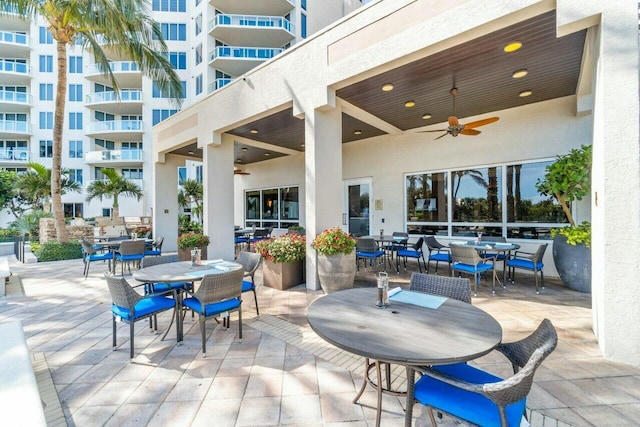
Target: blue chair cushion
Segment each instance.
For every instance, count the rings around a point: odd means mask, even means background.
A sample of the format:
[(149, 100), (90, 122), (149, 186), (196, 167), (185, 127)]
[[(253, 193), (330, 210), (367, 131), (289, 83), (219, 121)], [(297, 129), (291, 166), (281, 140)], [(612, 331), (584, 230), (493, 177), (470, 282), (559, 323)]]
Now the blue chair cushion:
[(418, 258), (422, 256), (422, 251), (420, 250), (417, 251), (412, 249), (402, 249), (404, 250), (400, 250), (397, 252), (397, 256), (404, 257), (411, 257)]
[(377, 250), (379, 251), (370, 252), (366, 252), (362, 251), (356, 253), (358, 257), (367, 258), (377, 258), (385, 255), (384, 251)]
[[(424, 374), (416, 383), (415, 398), (421, 403), (441, 410), (478, 425), (485, 426), (500, 426), (500, 417), (497, 405), (489, 399), (482, 395), (464, 390), (432, 378)], [(477, 384), (494, 383), (503, 379), (463, 363), (450, 365), (437, 366), (433, 369), (464, 381)], [(508, 426), (519, 426), (525, 410), (526, 399), (525, 398), (506, 407)]]
[(515, 258), (513, 259), (507, 260), (507, 265), (511, 267), (521, 268), (531, 270), (535, 270), (539, 271), (543, 269), (544, 265), (542, 262), (538, 262), (534, 267), (533, 261), (526, 259)]
[(134, 307), (134, 316), (132, 317), (128, 308), (121, 307), (113, 304), (111, 310), (114, 314), (125, 320), (134, 320), (141, 317), (175, 307), (175, 300), (165, 296), (153, 296), (155, 297), (142, 298)]
[[(237, 298), (227, 300), (223, 301), (206, 305), (204, 312), (205, 317), (215, 315), (225, 311), (236, 309), (241, 306), (241, 301)], [(201, 309), (201, 303), (195, 298), (188, 298), (183, 301), (183, 305), (191, 309), (200, 314), (202, 314)]]
[(473, 274), (477, 273), (482, 272), (488, 271), (493, 269), (493, 265), (489, 264), (481, 263), (476, 264), (478, 265), (473, 265), (461, 263), (457, 263), (452, 266), (453, 270), (458, 270)]
[(242, 286), (242, 292), (244, 292), (251, 291), (255, 289), (255, 284), (250, 281), (244, 281), (243, 279)]
[(234, 241), (236, 245), (237, 244), (244, 243), (248, 242), (248, 238), (244, 237), (235, 237)]
[(107, 261), (112, 259), (112, 255), (111, 251), (106, 253), (89, 255), (87, 259), (90, 261)]
[(142, 260), (144, 255), (142, 254), (134, 254), (126, 255), (116, 254), (116, 259), (122, 261), (141, 260)]
[(145, 250), (144, 255), (145, 256), (159, 256), (161, 255), (161, 251), (159, 250), (155, 250), (151, 249), (153, 250)]
[[(153, 292), (165, 292), (169, 291), (173, 289), (191, 289), (193, 283), (187, 282), (178, 282), (174, 283), (154, 283), (152, 287)], [(145, 288), (149, 287), (149, 292), (151, 292), (149, 285), (145, 285)]]
[(436, 253), (431, 255), (430, 254), (429, 259), (430, 261), (434, 261), (451, 262), (452, 259), (450, 254), (448, 253)]

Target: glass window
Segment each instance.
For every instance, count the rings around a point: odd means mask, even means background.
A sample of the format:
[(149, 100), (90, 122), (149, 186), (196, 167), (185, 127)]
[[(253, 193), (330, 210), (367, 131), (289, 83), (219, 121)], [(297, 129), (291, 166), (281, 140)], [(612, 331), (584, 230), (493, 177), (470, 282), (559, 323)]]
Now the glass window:
[(114, 150), (115, 148), (115, 143), (114, 141), (99, 139), (95, 139), (94, 143), (97, 146), (104, 148), (108, 150)]
[(65, 203), (63, 204), (64, 214), (65, 218), (82, 218), (83, 216), (83, 204), (81, 203)]
[(307, 1), (305, 0), (301, 0), (301, 7), (303, 10), (307, 10)]
[(186, 24), (168, 23), (161, 23), (161, 30), (162, 36), (165, 41), (186, 41)]
[(195, 94), (198, 95), (203, 92), (203, 76), (204, 75), (200, 74), (196, 77), (196, 82)]
[(248, 191), (245, 193), (246, 203), (246, 214), (245, 216), (247, 220), (253, 220), (260, 219), (260, 212), (259, 208), (260, 204), (260, 191)]
[(186, 12), (186, 0), (152, 0), (152, 11), (171, 12)]
[(538, 192), (535, 186), (538, 181), (544, 177), (546, 167), (552, 163), (552, 161), (535, 163), (512, 165), (506, 167), (506, 184), (507, 222), (511, 223), (522, 222), (563, 223), (567, 221), (561, 207), (555, 198), (543, 196)]
[[(160, 88), (158, 84), (154, 80), (152, 87), (152, 98), (169, 98), (173, 97), (171, 91), (168, 87), (163, 89)], [(184, 99), (186, 92), (186, 81), (181, 81), (182, 89), (182, 94), (179, 95)]]
[(202, 61), (203, 60), (202, 53), (202, 43), (201, 43), (197, 45), (195, 49), (195, 65), (199, 65)]
[(70, 112), (69, 115), (69, 129), (72, 130), (79, 130), (83, 129), (83, 113), (81, 112)]
[(457, 171), (451, 172), (452, 182), (452, 216), (454, 222), (501, 222), (502, 218), (501, 187), (501, 167), (492, 167)]
[(286, 187), (281, 189), (280, 189), (281, 219), (294, 220), (299, 220), (299, 206), (298, 187)]
[(202, 165), (198, 165), (200, 166), (196, 166), (195, 171), (195, 175), (196, 175), (195, 179), (197, 182), (202, 183), (203, 181), (203, 169)]
[(178, 167), (178, 185), (181, 186), (185, 183), (184, 182), (187, 178), (187, 168), (185, 167)]
[(262, 194), (263, 198), (262, 205), (262, 219), (278, 219), (278, 189), (271, 189), (269, 190), (263, 190)]
[(245, 226), (251, 226), (287, 228), (293, 225), (299, 225), (299, 191), (298, 187), (283, 187), (277, 188), (245, 191)]
[(83, 60), (82, 56), (69, 56), (69, 73), (82, 73), (83, 71)]
[(72, 158), (82, 158), (83, 156), (83, 141), (81, 140), (70, 140), (69, 143), (69, 157)]
[(49, 55), (40, 55), (39, 58), (39, 71), (45, 73), (52, 73), (53, 71), (53, 56)]
[(122, 168), (122, 176), (127, 179), (135, 179), (142, 180), (143, 178), (143, 169)]
[(39, 99), (42, 101), (53, 101), (53, 84), (41, 83), (39, 86)]
[(306, 38), (307, 36), (307, 18), (306, 14), (302, 13), (301, 16), (301, 36), (302, 38)]
[(155, 125), (164, 120), (170, 117), (178, 112), (178, 110), (172, 109), (154, 109), (152, 112), (152, 121), (153, 125)]
[(202, 14), (200, 14), (196, 17), (195, 22), (195, 34), (196, 36), (200, 34), (202, 31), (202, 20), (203, 22)]
[(447, 178), (449, 173), (442, 172), (438, 173), (426, 173), (406, 176), (406, 180), (407, 220), (411, 222), (421, 221), (436, 222), (447, 222), (448, 205)]
[(69, 87), (69, 101), (72, 102), (82, 102), (83, 100), (83, 88), (82, 84), (70, 84)]
[(42, 44), (53, 44), (53, 38), (51, 33), (50, 33), (46, 27), (42, 26), (40, 27), (39, 28), (39, 43)]
[(51, 140), (40, 140), (39, 143), (39, 156), (43, 158), (50, 158), (52, 157), (52, 153), (53, 141)]
[(53, 112), (40, 112), (39, 115), (39, 128), (42, 129), (53, 129)]
[(168, 56), (167, 57), (173, 68), (182, 70), (186, 69), (186, 52), (180, 52), (176, 51), (174, 52), (168, 52)]
[(70, 181), (76, 182), (81, 185), (83, 184), (83, 173), (82, 169), (69, 169), (67, 175)]

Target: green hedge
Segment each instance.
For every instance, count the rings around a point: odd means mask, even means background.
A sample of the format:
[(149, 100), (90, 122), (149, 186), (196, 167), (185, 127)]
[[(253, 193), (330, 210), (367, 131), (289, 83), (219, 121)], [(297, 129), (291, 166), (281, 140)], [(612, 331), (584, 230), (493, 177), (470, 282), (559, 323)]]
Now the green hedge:
[(16, 236), (20, 234), (19, 230), (13, 229), (0, 229), (0, 242), (13, 242), (14, 240), (14, 236)]
[(37, 256), (39, 262), (64, 260), (71, 259), (77, 259), (82, 258), (82, 254), (81, 245), (77, 242), (72, 242), (63, 244), (53, 241), (45, 243), (44, 245), (33, 243), (31, 245), (32, 252)]

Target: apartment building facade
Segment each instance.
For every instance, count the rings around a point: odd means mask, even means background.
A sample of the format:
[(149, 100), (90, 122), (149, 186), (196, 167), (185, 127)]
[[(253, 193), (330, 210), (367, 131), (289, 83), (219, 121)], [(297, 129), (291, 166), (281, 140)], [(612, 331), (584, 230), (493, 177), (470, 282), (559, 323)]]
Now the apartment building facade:
[[(103, 168), (114, 168), (125, 177), (138, 183), (145, 193), (140, 202), (128, 197), (120, 199), (120, 213), (124, 216), (152, 215), (152, 127), (177, 112), (169, 98), (141, 73), (136, 64), (124, 58), (112, 57), (112, 69), (122, 89), (118, 100), (109, 82), (95, 65), (91, 54), (77, 44), (68, 48), (68, 88), (63, 145), (63, 167), (67, 169), (69, 177), (81, 184), (82, 192), (65, 194), (62, 199), (67, 217), (110, 216), (111, 199), (86, 201), (85, 190), (91, 181), (104, 179)], [(203, 98), (322, 28), (336, 21), (362, 5), (362, 0), (151, 0), (152, 16), (160, 25), (168, 47), (169, 58), (183, 83), (185, 91), (184, 108)], [(1, 5), (5, 8), (0, 16), (0, 168), (21, 172), (27, 171), (27, 162), (38, 162), (50, 168), (52, 153), (54, 101), (57, 72), (55, 64), (55, 43), (44, 20), (24, 20)], [(12, 220), (12, 215), (2, 211), (0, 218), (1, 227)]]

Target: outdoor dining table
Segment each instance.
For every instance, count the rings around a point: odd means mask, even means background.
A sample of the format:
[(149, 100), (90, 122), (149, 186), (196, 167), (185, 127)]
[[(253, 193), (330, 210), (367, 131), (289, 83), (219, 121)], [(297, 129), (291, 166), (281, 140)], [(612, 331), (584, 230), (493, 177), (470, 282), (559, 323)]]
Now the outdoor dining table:
[[(133, 273), (133, 278), (139, 282), (148, 283), (168, 283), (191, 282), (200, 280), (206, 275), (218, 274), (243, 268), (241, 264), (220, 259), (214, 260), (203, 260), (200, 265), (193, 265), (191, 261), (182, 261), (160, 264), (140, 269)], [(177, 326), (179, 329), (179, 341), (182, 341), (183, 332), (181, 316), (178, 316)], [(183, 297), (180, 291), (178, 298)], [(181, 299), (178, 304), (181, 306)]]
[[(454, 299), (403, 290), (390, 298), (390, 305), (386, 308), (376, 308), (377, 288), (356, 288), (330, 294), (316, 300), (309, 306), (307, 314), (309, 325), (322, 338), (341, 349), (376, 361), (405, 365), (407, 380), (405, 427), (411, 427), (414, 398), (415, 367), (458, 363), (478, 358), (488, 353), (500, 343), (502, 338), (502, 328), (491, 315), (472, 305)], [(383, 390), (379, 377), (377, 382), (378, 406), (376, 425), (380, 424), (381, 397)], [(366, 371), (364, 382), (369, 379)]]
[(379, 235), (381, 234), (376, 235), (362, 236), (365, 238), (369, 238), (374, 239), (380, 249), (385, 251), (384, 259), (385, 257), (384, 271), (386, 271), (386, 267), (387, 263), (392, 267), (393, 266), (391, 261), (393, 256), (392, 252), (390, 256), (385, 249), (386, 243), (390, 243), (390, 246), (398, 245), (408, 240), (406, 237), (389, 235)]
[[(112, 255), (111, 269), (111, 273), (114, 274), (116, 273), (116, 254), (122, 242), (130, 240), (126, 238), (121, 240), (111, 240), (98, 243), (102, 247), (110, 250)], [(153, 243), (153, 239), (139, 239), (145, 241), (145, 246)]]

